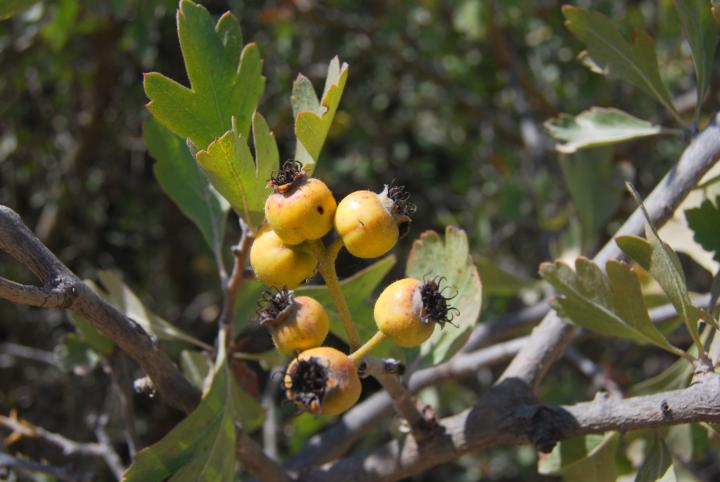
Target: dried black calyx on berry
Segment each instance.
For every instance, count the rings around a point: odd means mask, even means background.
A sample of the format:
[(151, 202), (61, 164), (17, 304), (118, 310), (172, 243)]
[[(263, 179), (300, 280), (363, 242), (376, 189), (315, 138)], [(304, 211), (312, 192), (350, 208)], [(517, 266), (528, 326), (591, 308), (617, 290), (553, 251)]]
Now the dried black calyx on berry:
[(286, 318), (293, 305), (293, 291), (282, 288), (273, 292), (269, 290), (264, 292), (261, 300), (259, 303), (259, 308), (256, 313), (260, 324), (275, 324), (280, 322)]
[(325, 395), (328, 385), (328, 371), (321, 359), (314, 357), (310, 357), (307, 359), (299, 359), (291, 366), (286, 374), (284, 385), (288, 397), (299, 406), (313, 413), (318, 411)]
[(285, 192), (297, 186), (305, 178), (306, 174), (302, 162), (295, 160), (286, 160), (283, 164), (277, 174), (273, 174), (268, 182), (268, 187), (272, 187), (277, 192)]
[(397, 186), (391, 183), (390, 185), (386, 186), (387, 190), (387, 195), (393, 202), (395, 209), (400, 216), (407, 216), (408, 218), (414, 214), (417, 208), (410, 200), (410, 193), (405, 190), (405, 186)]
[(440, 285), (446, 279), (443, 277), (437, 277), (426, 281), (421, 285), (420, 290), (423, 306), (420, 316), (421, 320), (425, 323), (435, 322), (443, 328), (446, 323), (452, 323), (453, 318), (459, 314), (459, 310), (447, 303), (457, 295), (447, 296), (445, 293), (449, 286), (441, 287)]

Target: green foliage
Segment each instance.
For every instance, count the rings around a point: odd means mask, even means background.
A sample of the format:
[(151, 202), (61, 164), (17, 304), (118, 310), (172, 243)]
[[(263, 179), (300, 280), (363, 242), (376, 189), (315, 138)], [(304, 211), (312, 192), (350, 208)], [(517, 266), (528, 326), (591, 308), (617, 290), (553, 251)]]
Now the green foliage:
[(663, 129), (646, 121), (633, 116), (619, 109), (594, 107), (575, 116), (562, 114), (545, 122), (545, 126), (552, 136), (565, 143), (555, 146), (559, 152), (567, 154), (573, 153), (580, 149), (618, 143), (643, 137), (653, 136), (663, 133)]
[(4, 0), (0, 5), (0, 20), (7, 19), (28, 8), (40, 0)]
[(718, 25), (712, 18), (710, 6), (706, 0), (674, 0), (674, 4), (678, 13), (684, 34), (690, 47), (695, 68), (697, 88), (698, 105), (695, 111), (699, 112), (710, 81), (710, 72), (714, 62), (715, 52), (718, 41)]
[(161, 186), (186, 216), (190, 218), (201, 231), (210, 248), (216, 256), (220, 256), (225, 231), (226, 219), (229, 206), (225, 201), (209, 183), (207, 179), (199, 169), (186, 143), (154, 119), (150, 119), (144, 124), (143, 139), (150, 153), (157, 161), (153, 167), (156, 179)]
[(541, 455), (538, 464), (538, 473), (545, 475), (557, 475), (562, 476), (564, 482), (605, 482), (617, 479), (616, 456), (620, 441), (620, 432), (609, 432), (603, 435), (590, 435), (572, 438), (558, 443), (549, 455)]
[[(150, 101), (147, 107), (159, 121), (182, 138), (189, 138), (198, 149), (206, 149), (211, 142), (233, 129), (237, 135), (247, 139), (250, 127), (251, 114), (255, 111), (265, 86), (265, 79), (261, 74), (262, 62), (257, 45), (250, 43), (240, 50), (242, 39), (239, 23), (229, 12), (222, 16), (214, 28), (209, 14), (205, 8), (188, 0), (181, 0), (178, 15), (178, 34), (188, 77), (191, 85), (191, 90), (158, 73), (146, 74), (144, 83), (146, 93)], [(235, 125), (230, 124), (234, 117)]]
[(86, 341), (76, 333), (69, 333), (62, 336), (54, 348), (53, 354), (61, 370), (65, 372), (72, 372), (78, 375), (85, 375), (98, 366), (103, 357)]
[(679, 120), (679, 115), (673, 104), (670, 94), (660, 76), (654, 40), (644, 31), (637, 28), (633, 33), (632, 43), (627, 42), (612, 20), (597, 12), (589, 12), (576, 7), (565, 5), (562, 10), (566, 20), (566, 26), (579, 40), (586, 44), (588, 53), (593, 62), (607, 74), (629, 82), (655, 98), (663, 105)]
[(677, 478), (674, 470), (672, 455), (662, 438), (656, 433), (649, 445), (644, 461), (637, 474), (634, 482), (676, 482)]
[(344, 89), (348, 74), (348, 65), (344, 63), (340, 65), (339, 57), (334, 57), (330, 63), (322, 96), (319, 101), (310, 81), (301, 74), (294, 83), (291, 101), (295, 118), (295, 132), (297, 139), (295, 158), (302, 162), (307, 172), (311, 175), (314, 170), (324, 143), (331, 126)]
[(89, 281), (90, 286), (107, 301), (129, 318), (136, 322), (146, 331), (161, 340), (170, 340), (188, 343), (204, 349), (211, 349), (208, 345), (177, 328), (148, 309), (131, 289), (125, 285), (119, 276), (110, 271), (98, 271), (97, 275), (104, 289)]
[(464, 230), (451, 226), (447, 226), (444, 239), (435, 231), (426, 231), (414, 242), (407, 262), (406, 275), (420, 280), (436, 277), (445, 278), (441, 286), (447, 284), (446, 295), (455, 295), (448, 304), (457, 309), (457, 316), (453, 317), (452, 322), (442, 328), (436, 327), (431, 338), (419, 346), (420, 365), (438, 364), (447, 360), (462, 347), (478, 320), (482, 304), (482, 285), (478, 271), (469, 252), (468, 239)]
[(218, 357), (214, 370), (213, 381), (198, 407), (158, 442), (138, 452), (133, 464), (124, 475), (123, 481), (128, 482), (178, 481), (176, 482), (234, 480), (236, 460), (236, 423), (240, 422), (244, 430), (251, 431), (261, 425), (264, 415), (262, 408), (256, 400), (242, 390), (235, 381), (226, 361), (224, 351)]
[(717, 197), (714, 204), (710, 199), (706, 199), (699, 207), (689, 209), (684, 212), (688, 225), (692, 230), (694, 234), (694, 239), (707, 251), (713, 253), (716, 260), (720, 262), (720, 231), (717, 229), (720, 224), (720, 209), (717, 207), (720, 202), (720, 197)]
[(235, 210), (247, 223), (253, 232), (259, 227), (264, 218), (264, 203), (271, 191), (267, 186), (267, 180), (271, 177), (272, 171), (278, 169), (278, 157), (272, 155), (272, 136), (260, 114), (254, 116), (256, 126), (254, 130), (255, 136), (260, 136), (264, 151), (258, 151), (261, 155), (254, 160), (246, 138), (235, 127), (210, 144), (207, 149), (199, 151), (196, 156), (199, 164), (212, 184), (228, 201)]
[(533, 279), (522, 277), (503, 269), (488, 257), (478, 256), (476, 259), (477, 270), (482, 274), (482, 284), (483, 294), (485, 297), (494, 295), (505, 296), (511, 296), (517, 294), (520, 290), (534, 288), (540, 283)]
[(204, 383), (207, 376), (213, 368), (212, 363), (206, 351), (184, 350), (180, 354), (179, 365), (184, 376), (201, 391), (204, 387)]
[(638, 277), (631, 268), (620, 262), (612, 260), (606, 264), (606, 276), (595, 263), (585, 258), (577, 258), (574, 271), (563, 262), (543, 263), (540, 267), (540, 275), (553, 286), (559, 295), (553, 302), (553, 308), (576, 324), (588, 329), (605, 335), (625, 338), (641, 344), (651, 343), (677, 355), (683, 355), (682, 351), (670, 344), (664, 336), (652, 322), (644, 302)]
[[(394, 254), (383, 258), (363, 269), (344, 279), (340, 282), (341, 288), (347, 302), (360, 336), (364, 340), (368, 339), (378, 330), (373, 320), (373, 310), (370, 302), (373, 293), (395, 264), (396, 260)], [(314, 298), (324, 305), (330, 319), (330, 329), (333, 334), (347, 342), (347, 337), (342, 322), (339, 317), (335, 304), (326, 286), (307, 285), (297, 288), (296, 293)], [(385, 344), (372, 353), (381, 356), (385, 349), (391, 348), (389, 344)]]

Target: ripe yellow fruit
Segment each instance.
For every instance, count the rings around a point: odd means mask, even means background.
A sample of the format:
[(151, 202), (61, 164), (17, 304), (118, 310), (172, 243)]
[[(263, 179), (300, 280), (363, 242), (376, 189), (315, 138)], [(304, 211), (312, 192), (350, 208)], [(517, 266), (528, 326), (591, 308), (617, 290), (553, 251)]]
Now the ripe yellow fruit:
[(263, 308), (258, 313), (261, 323), (270, 327), (271, 335), (278, 350), (289, 356), (293, 356), (299, 352), (322, 345), (329, 331), (329, 318), (323, 306), (316, 299), (306, 296), (295, 296), (292, 291), (281, 289), (275, 294), (266, 298), (266, 302)]
[(344, 198), (338, 205), (334, 221), (336, 230), (342, 238), (346, 249), (353, 255), (360, 258), (376, 258), (388, 252), (397, 242), (400, 236), (400, 228), (406, 227), (415, 208), (408, 200), (408, 194), (404, 191), (402, 186), (388, 186), (379, 194), (365, 190), (354, 192)]
[(300, 246), (287, 246), (269, 226), (263, 226), (258, 232), (251, 248), (250, 255), (250, 263), (257, 278), (269, 286), (278, 287), (286, 287), (290, 289), (294, 289), (314, 274), (317, 264), (317, 260)]
[(329, 416), (338, 415), (353, 406), (359, 399), (361, 392), (361, 384), (355, 364), (347, 355), (333, 348), (327, 347), (319, 347), (304, 351), (291, 363), (285, 373), (283, 382), (287, 398), (293, 401), (301, 408), (315, 414)]
[(398, 345), (404, 347), (412, 347), (419, 346), (432, 335), (435, 325), (440, 324), (442, 328), (446, 322), (451, 322), (451, 314), (456, 314), (458, 310), (447, 305), (448, 298), (443, 295), (437, 278), (424, 282), (411, 278), (406, 278), (394, 282), (385, 288), (377, 300), (374, 309), (374, 317), (379, 330)]
[(269, 224), (286, 245), (296, 245), (308, 240), (320, 239), (332, 229), (334, 216), (337, 204), (333, 194), (323, 182), (315, 178), (308, 178), (298, 161), (286, 162), (278, 175), (273, 177), (270, 182), (275, 189), (274, 193), (267, 198), (265, 206), (265, 215)]

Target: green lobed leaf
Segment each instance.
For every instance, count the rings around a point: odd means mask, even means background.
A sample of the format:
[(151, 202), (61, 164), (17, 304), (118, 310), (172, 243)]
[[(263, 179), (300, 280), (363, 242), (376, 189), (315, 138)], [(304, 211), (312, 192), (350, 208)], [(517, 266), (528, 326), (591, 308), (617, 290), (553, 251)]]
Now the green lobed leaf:
[(218, 256), (221, 251), (229, 205), (210, 184), (198, 166), (185, 141), (152, 118), (146, 121), (143, 128), (143, 138), (150, 153), (157, 161), (153, 167), (154, 174), (161, 187), (187, 217), (199, 228), (211, 250)]
[(683, 271), (676, 253), (666, 244), (661, 240), (652, 226), (648, 225), (646, 232), (647, 240), (634, 236), (621, 236), (616, 238), (616, 242), (622, 251), (635, 261), (655, 279), (668, 297), (687, 327), (694, 339), (698, 340), (698, 332), (697, 323), (700, 312), (691, 302), (687, 288)]
[[(379, 260), (349, 277), (342, 280), (340, 284), (359, 334), (362, 340), (367, 340), (376, 333), (377, 329), (373, 316), (372, 295), (380, 283), (396, 263), (395, 255), (390, 255)], [(347, 337), (333, 300), (326, 286), (322, 285), (307, 285), (297, 288), (296, 293), (315, 298), (324, 306), (330, 319), (330, 329), (333, 334), (346, 342)], [(390, 343), (384, 343), (372, 353), (377, 356), (383, 356), (391, 345)]]
[(613, 21), (607, 17), (597, 12), (589, 12), (573, 6), (566, 5), (561, 9), (566, 19), (565, 25), (579, 40), (586, 44), (589, 55), (599, 67), (610, 75), (629, 82), (655, 98), (679, 119), (679, 115), (674, 106), (670, 95), (660, 76), (654, 41), (645, 31), (638, 29), (633, 32), (631, 44), (624, 38)]
[(712, 16), (711, 7), (706, 0), (675, 0), (674, 4), (679, 17), (683, 33), (690, 47), (696, 74), (697, 92), (697, 111), (699, 112), (701, 105), (710, 82), (710, 76), (718, 40), (718, 26)]
[(706, 200), (698, 207), (686, 210), (684, 212), (688, 225), (694, 234), (693, 238), (698, 243), (707, 251), (712, 252), (715, 260), (720, 261), (720, 230), (717, 229), (720, 224), (720, 208), (716, 207), (720, 204), (720, 196), (715, 198), (715, 203), (708, 199)]
[(158, 442), (138, 452), (132, 465), (123, 476), (123, 481), (132, 482), (177, 481), (175, 482), (234, 480), (236, 460), (236, 423), (239, 422), (245, 431), (250, 432), (262, 424), (264, 414), (259, 402), (242, 390), (235, 381), (226, 361), (224, 351), (220, 352), (217, 360), (211, 385), (198, 407), (176, 426)]
[(262, 61), (257, 45), (250, 43), (240, 50), (242, 38), (238, 22), (229, 12), (222, 16), (214, 28), (207, 9), (188, 0), (181, 0), (177, 18), (179, 39), (186, 70), (191, 84), (190, 89), (158, 73), (145, 74), (144, 84), (146, 94), (150, 100), (147, 107), (160, 122), (182, 138), (189, 138), (198, 149), (206, 149), (209, 144), (232, 128), (232, 119), (235, 118), (237, 132), (246, 139), (250, 130), (251, 115), (256, 109), (265, 87), (265, 79), (262, 75)]
[(677, 479), (674, 471), (672, 455), (664, 441), (656, 431), (649, 444), (645, 459), (636, 476), (635, 482), (676, 482)]
[(226, 198), (237, 214), (245, 220), (254, 233), (264, 220), (264, 204), (271, 191), (266, 185), (272, 171), (278, 169), (277, 157), (272, 156), (272, 146), (267, 136), (273, 137), (262, 130), (264, 122), (258, 114), (255, 118), (255, 135), (262, 137), (260, 143), (267, 152), (262, 153), (255, 162), (247, 142), (247, 138), (234, 129), (229, 131), (209, 145), (207, 149), (199, 151), (196, 156), (199, 164), (214, 187)]
[(127, 287), (118, 275), (111, 271), (98, 271), (97, 275), (104, 288), (104, 290), (93, 283), (89, 283), (94, 290), (125, 315), (137, 323), (146, 331), (160, 340), (182, 341), (204, 349), (211, 349), (211, 347), (194, 337), (184, 332), (148, 309), (131, 289)]
[(618, 182), (622, 177), (620, 170), (612, 161), (612, 148), (596, 148), (580, 152), (573, 156), (561, 156), (560, 161), (564, 181), (572, 197), (580, 223), (582, 238), (582, 244), (583, 252), (587, 252), (597, 238), (598, 233), (604, 228), (618, 207), (622, 196), (622, 183)]
[(470, 254), (466, 232), (453, 226), (447, 226), (444, 241), (436, 231), (426, 231), (414, 242), (407, 261), (406, 275), (421, 280), (436, 277), (444, 277), (450, 293), (457, 292), (456, 296), (448, 303), (459, 312), (452, 320), (442, 328), (436, 327), (430, 339), (420, 346), (420, 366), (427, 364), (437, 365), (449, 359), (463, 346), (477, 322), (480, 314), (482, 302), (482, 285), (478, 271)]
[(538, 463), (538, 473), (544, 475), (561, 475), (566, 482), (600, 482), (613, 481), (617, 479), (616, 454), (619, 446), (620, 438), (620, 432), (609, 432), (603, 435), (595, 434), (573, 438), (559, 442), (554, 448), (550, 454), (541, 454)]
[(334, 57), (329, 65), (323, 94), (319, 103), (309, 80), (303, 76), (299, 76), (294, 84), (291, 100), (295, 117), (295, 132), (297, 141), (295, 158), (302, 162), (308, 174), (312, 174), (314, 170), (339, 104), (346, 82), (348, 74), (348, 65), (344, 63), (340, 65), (339, 57)]
[(553, 286), (559, 295), (553, 302), (553, 308), (577, 325), (604, 335), (625, 338), (641, 344), (650, 343), (678, 355), (683, 352), (671, 345), (652, 322), (643, 299), (639, 280), (635, 272), (623, 263), (613, 260), (606, 263), (606, 276), (595, 263), (585, 258), (580, 257), (576, 259), (575, 272), (563, 262), (543, 263), (540, 267), (540, 275)]
[(3, 0), (0, 4), (0, 20), (8, 19), (20, 12), (28, 8), (40, 0)]
[(594, 107), (575, 116), (561, 114), (557, 117), (547, 120), (544, 125), (551, 135), (564, 143), (556, 145), (556, 149), (562, 153), (569, 154), (585, 148), (618, 143), (639, 138), (657, 135), (664, 133), (662, 127), (654, 125), (649, 122), (631, 115), (619, 109)]

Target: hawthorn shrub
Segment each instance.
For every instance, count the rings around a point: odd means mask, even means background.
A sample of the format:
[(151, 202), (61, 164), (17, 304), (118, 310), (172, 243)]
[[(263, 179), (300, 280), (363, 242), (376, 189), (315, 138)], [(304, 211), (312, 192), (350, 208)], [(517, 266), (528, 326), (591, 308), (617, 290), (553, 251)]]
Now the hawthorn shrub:
[[(189, 235), (203, 241), (169, 260), (189, 280), (174, 314), (145, 299), (115, 270), (88, 270), (81, 258), (83, 239), (71, 235), (69, 247), (58, 246), (58, 224), (82, 204), (61, 182), (39, 202), (10, 202), (0, 207), (1, 297), (13, 303), (66, 313), (69, 325), (56, 327), (53, 353), (21, 344), (23, 327), (2, 327), (12, 336), (0, 346), (9, 374), (0, 423), (6, 433), (0, 465), (11, 480), (178, 480), (398, 480), (426, 472), (428, 478), (519, 480), (713, 480), (720, 406), (718, 315), (718, 195), (719, 119), (702, 108), (716, 100), (713, 85), (720, 16), (714, 2), (694, 0), (652, 7), (661, 17), (658, 46), (641, 24), (628, 33), (640, 10), (612, 8), (612, 16), (575, 6), (557, 7), (588, 71), (578, 75), (604, 101), (608, 89), (624, 89), (612, 107), (589, 104), (581, 94), (566, 108), (553, 105), (572, 88), (551, 68), (537, 71), (553, 50), (561, 61), (573, 51), (553, 44), (554, 18), (539, 5), (528, 28), (519, 6), (467, 0), (451, 6), (437, 1), (357, 14), (314, 4), (246, 9), (276, 27), (272, 68), (265, 67), (260, 44), (248, 41), (235, 14), (183, 0), (177, 8), (177, 30), (188, 86), (180, 74), (144, 73), (143, 86), (148, 102), (141, 135), (158, 185), (190, 223), (163, 241), (182, 244)], [(136, 56), (145, 36), (167, 28), (166, 1), (84, 10), (73, 0), (62, 0), (40, 34), (63, 63), (63, 48), (71, 37), (91, 31), (98, 43), (97, 93), (89, 111), (89, 126), (69, 158), (82, 185), (91, 169), (111, 101), (105, 83), (115, 79), (104, 46), (118, 44)], [(352, 89), (349, 65), (336, 56), (327, 64), (320, 96), (309, 77), (297, 74), (288, 97), (272, 77), (288, 77), (281, 38), (294, 20), (311, 36), (313, 21), (354, 34), (349, 53), (363, 65), (388, 62), (377, 46), (404, 66), (392, 88), (396, 98), (362, 85), (373, 101), (338, 108)], [(66, 372), (78, 393), (65, 401), (67, 424), (43, 401), (24, 360)], [(25, 63), (22, 32), (44, 14), (45, 4), (18, 0), (0, 6), (8, 43)], [(24, 130), (13, 128), (0, 141), (0, 157), (34, 152)], [(132, 198), (138, 189), (120, 174), (137, 227), (163, 218)], [(20, 96), (41, 94), (28, 71), (11, 69), (3, 88), (19, 87)], [(25, 186), (36, 165), (14, 162), (11, 187)], [(33, 233), (18, 215), (35, 204), (45, 204)], [(520, 61), (511, 33), (526, 28), (527, 65)], [(428, 72), (417, 57), (435, 48), (446, 55)], [(453, 19), (449, 41), (430, 17), (443, 14)], [(544, 258), (535, 279), (513, 263)], [(473, 72), (491, 54), (497, 79)], [(446, 126), (438, 121), (449, 105), (466, 110)], [(413, 142), (430, 146), (418, 160), (406, 154)], [(463, 153), (458, 163), (431, 160), (434, 151), (454, 160), (453, 149)], [(134, 30), (121, 21), (137, 12), (144, 21)], [(564, 185), (571, 203), (559, 203), (553, 188)], [(514, 221), (495, 233), (492, 214)], [(674, 161), (646, 167), (655, 155), (674, 156)], [(476, 256), (483, 242), (502, 257)], [(358, 154), (343, 149), (343, 137), (355, 138)], [(140, 277), (152, 276), (137, 259), (131, 268)], [(195, 279), (202, 273), (217, 280), (209, 289)], [(389, 160), (365, 163), (381, 147)], [(355, 122), (382, 141), (353, 133)], [(6, 111), (18, 115), (28, 108), (10, 101)], [(517, 111), (510, 124), (501, 109), (510, 105)], [(506, 142), (486, 156), (496, 134)], [(520, 178), (497, 185), (506, 170)], [(46, 312), (19, 308), (24, 319)], [(164, 288), (145, 282), (149, 293), (163, 294)], [(130, 118), (141, 119), (139, 104), (132, 104)], [(396, 254), (409, 246), (406, 262), (398, 263)], [(451, 41), (468, 50), (460, 60)], [(488, 101), (473, 94), (475, 88), (491, 94)], [(156, 242), (147, 251), (175, 249)], [(372, 33), (373, 56), (363, 47)], [(535, 119), (545, 114), (543, 136)]]

